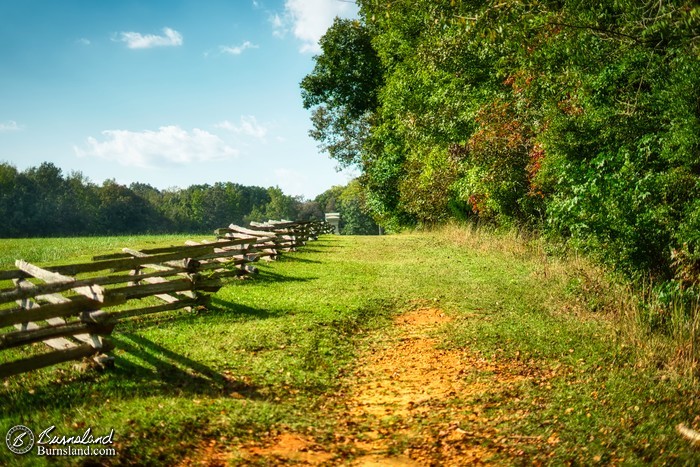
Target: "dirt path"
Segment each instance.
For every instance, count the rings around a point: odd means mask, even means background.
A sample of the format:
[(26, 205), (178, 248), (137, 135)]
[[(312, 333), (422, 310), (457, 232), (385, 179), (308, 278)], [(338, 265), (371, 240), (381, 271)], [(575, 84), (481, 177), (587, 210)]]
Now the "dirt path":
[(491, 463), (497, 453), (511, 457), (518, 456), (518, 445), (498, 443), (500, 435), (497, 427), (482, 415), (483, 406), (464, 407), (464, 400), (479, 400), (480, 395), (506, 390), (512, 383), (529, 377), (528, 372), (517, 366), (499, 366), (462, 350), (440, 350), (433, 335), (438, 328), (451, 320), (440, 309), (421, 308), (401, 315), (395, 321), (396, 331), (387, 341), (379, 343), (360, 359), (353, 379), (344, 392), (328, 398), (321, 411), (339, 419), (334, 439), (318, 441), (306, 434), (285, 433), (259, 443), (240, 446), (237, 453), (217, 454), (215, 447), (205, 448), (191, 465), (213, 465), (229, 463), (278, 465), (283, 464), (309, 465), (402, 466), (435, 465), (485, 465)]
[(358, 434), (358, 438), (366, 439), (355, 444), (364, 454), (354, 460), (353, 465), (424, 465), (439, 460), (446, 461), (458, 457), (466, 463), (472, 464), (491, 456), (486, 450), (477, 446), (463, 446), (461, 442), (467, 433), (455, 423), (438, 431), (439, 440), (423, 422), (434, 417), (448, 400), (467, 390), (482, 390), (481, 386), (466, 388), (462, 381), (465, 367), (469, 364), (458, 351), (439, 350), (431, 333), (450, 319), (439, 309), (423, 308), (399, 316), (396, 320), (398, 335), (395, 342), (380, 351), (367, 355), (356, 376), (358, 380), (347, 404), (351, 420), (360, 420), (373, 430)]

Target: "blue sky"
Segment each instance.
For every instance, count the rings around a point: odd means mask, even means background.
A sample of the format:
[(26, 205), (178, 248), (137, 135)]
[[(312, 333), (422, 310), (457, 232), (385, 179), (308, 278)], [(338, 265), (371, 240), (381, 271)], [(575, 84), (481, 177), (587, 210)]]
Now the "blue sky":
[(319, 51), (317, 41), (336, 16), (353, 17), (358, 9), (352, 2), (337, 0), (99, 0), (0, 0), (0, 161), (9, 162), (21, 170), (48, 160), (67, 172), (80, 171), (96, 184), (110, 178), (120, 183), (144, 182), (160, 188), (229, 181), (247, 185), (280, 186), (286, 193), (311, 198), (334, 185), (345, 184), (353, 174), (335, 171), (336, 164), (318, 151), (316, 142), (309, 137), (309, 114), (302, 106), (298, 82), (313, 69), (313, 55)]

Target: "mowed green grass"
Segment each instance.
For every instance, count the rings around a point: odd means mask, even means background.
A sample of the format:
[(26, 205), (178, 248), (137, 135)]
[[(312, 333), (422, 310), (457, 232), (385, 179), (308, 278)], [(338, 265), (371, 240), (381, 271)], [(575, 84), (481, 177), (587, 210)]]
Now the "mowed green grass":
[[(477, 438), (477, 442), (495, 449), (514, 440), (537, 438), (543, 442), (523, 445), (521, 462), (568, 463), (665, 463), (693, 465), (699, 454), (674, 432), (676, 423), (691, 423), (697, 412), (698, 389), (690, 380), (670, 376), (652, 367), (636, 368), (636, 354), (618, 335), (614, 318), (582, 310), (573, 274), (550, 270), (540, 254), (493, 235), (476, 242), (462, 241), (474, 233), (453, 231), (374, 237), (325, 236), (269, 265), (259, 264), (260, 274), (250, 280), (234, 281), (214, 295), (210, 309), (202, 313), (175, 312), (120, 324), (112, 337), (117, 346), (115, 368), (103, 372), (80, 370), (70, 363), (12, 378), (0, 388), (0, 435), (19, 423), (39, 431), (53, 424), (62, 434), (80, 434), (89, 426), (98, 434), (114, 429), (120, 463), (163, 464), (177, 462), (211, 440), (224, 444), (235, 444), (285, 430), (308, 432), (311, 427), (319, 440), (332, 439), (336, 418), (317, 409), (322, 400), (347, 382), (358, 352), (391, 334), (391, 316), (416, 307), (439, 307), (455, 319), (440, 332), (442, 347), (463, 348), (504, 365), (525, 365), (543, 376), (515, 381), (509, 391), (451, 400), (456, 410), (471, 413), (477, 403), (482, 420), (461, 428), (470, 431), (497, 429), (503, 439)], [(58, 239), (52, 256), (37, 253), (37, 262), (59, 262), (78, 253), (87, 257), (126, 246), (139, 247), (139, 238), (132, 243), (107, 239), (80, 248), (69, 239), (63, 249)], [(22, 464), (28, 461), (0, 447), (0, 464)], [(183, 239), (149, 237), (145, 242), (179, 242)], [(1, 256), (12, 257), (14, 252), (6, 246)], [(33, 464), (47, 461), (34, 457)], [(69, 458), (58, 462), (78, 462)]]
[[(131, 236), (96, 237), (9, 239), (0, 239), (0, 270), (13, 269), (16, 260), (21, 259), (29, 262), (43, 265), (55, 263), (90, 261), (92, 256), (120, 251), (123, 247), (136, 248), (148, 248), (175, 245), (182, 245), (186, 240), (200, 238), (189, 234), (180, 235), (153, 235)], [(211, 239), (211, 235), (202, 235), (201, 237)]]

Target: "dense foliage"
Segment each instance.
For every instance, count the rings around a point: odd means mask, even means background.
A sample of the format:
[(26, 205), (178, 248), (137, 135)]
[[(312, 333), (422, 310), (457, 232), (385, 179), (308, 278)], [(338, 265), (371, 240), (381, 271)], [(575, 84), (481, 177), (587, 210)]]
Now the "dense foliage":
[(335, 186), (311, 200), (285, 195), (279, 187), (264, 188), (227, 182), (191, 186), (185, 189), (176, 188), (161, 190), (144, 183), (133, 183), (127, 187), (109, 179), (101, 185), (96, 185), (79, 173), (65, 174), (52, 163), (46, 163), (20, 171), (10, 164), (0, 162), (0, 215), (4, 221), (0, 226), (0, 238), (151, 233), (206, 232), (232, 224), (245, 225), (251, 221), (264, 221), (269, 219), (324, 220), (324, 212), (339, 212), (341, 216), (341, 233), (349, 235), (365, 235), (378, 233), (378, 226), (368, 213), (363, 191), (356, 180), (345, 186)]
[(270, 219), (323, 219), (323, 213), (313, 209), (313, 204), (284, 194), (278, 187), (265, 188), (241, 185), (229, 182), (210, 185), (194, 185), (184, 189), (160, 190), (144, 183), (134, 183), (127, 187), (109, 179), (101, 185), (93, 184), (79, 173), (63, 174), (61, 170), (51, 163), (44, 163), (21, 172), (8, 163), (0, 163), (0, 217), (4, 220), (0, 225), (0, 237), (27, 237), (175, 232), (207, 232), (234, 223), (239, 224)]
[(314, 201), (323, 212), (336, 212), (340, 214), (340, 234), (347, 235), (374, 235), (379, 233), (379, 227), (369, 214), (363, 190), (358, 181), (354, 180), (345, 186), (335, 186), (316, 197)]
[(598, 2), (530, 0), (359, 0), (359, 20), (337, 20), (324, 37), (314, 71), (301, 82), (304, 104), (314, 112), (312, 135), (341, 163), (359, 166), (366, 205), (378, 222), (387, 227), (470, 218), (497, 224), (533, 228), (563, 239), (627, 273), (650, 273), (687, 288), (700, 280), (700, 6), (693, 0), (656, 1), (604, 0)]

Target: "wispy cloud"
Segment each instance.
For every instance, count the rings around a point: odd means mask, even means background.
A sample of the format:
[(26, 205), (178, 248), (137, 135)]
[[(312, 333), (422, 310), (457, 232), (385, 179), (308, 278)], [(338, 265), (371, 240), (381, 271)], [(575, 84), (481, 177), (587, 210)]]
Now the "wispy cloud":
[(15, 132), (20, 131), (24, 129), (24, 127), (20, 125), (15, 121), (11, 120), (9, 120), (9, 121), (1, 123), (0, 124), (0, 133), (9, 132)]
[(309, 176), (302, 172), (297, 170), (284, 168), (279, 168), (274, 170), (274, 174), (275, 184), (279, 186), (285, 194), (299, 195), (304, 193), (310, 181)]
[(333, 0), (285, 0), (285, 10), (283, 15), (276, 14), (270, 18), (273, 29), (273, 36), (283, 37), (287, 30), (291, 30), (296, 38), (303, 42), (299, 52), (320, 53), (318, 42), (332, 24), (335, 17), (353, 17), (357, 15), (358, 9), (357, 5), (353, 2)]
[(91, 41), (89, 39), (85, 38), (81, 38), (76, 41), (77, 44), (88, 46), (91, 45)]
[(189, 132), (177, 126), (172, 125), (160, 127), (157, 131), (146, 131), (134, 132), (126, 130), (106, 130), (102, 132), (104, 140), (100, 141), (92, 137), (87, 138), (84, 148), (74, 147), (75, 154), (80, 157), (95, 157), (117, 162), (122, 165), (145, 168), (153, 168), (176, 165), (185, 165), (193, 163), (228, 159), (238, 155), (238, 151), (225, 144), (218, 136), (203, 130), (196, 128)]
[(262, 140), (264, 139), (268, 132), (268, 128), (264, 125), (258, 122), (254, 116), (241, 116), (240, 120), (240, 124), (235, 124), (227, 120), (225, 120), (215, 125), (216, 128), (227, 130), (235, 133), (253, 137)]
[(120, 32), (118, 41), (126, 43), (128, 48), (133, 49), (141, 49), (166, 46), (179, 46), (183, 44), (183, 38), (179, 31), (166, 27), (162, 29), (163, 35), (143, 34), (136, 32)]
[(280, 38), (284, 38), (286, 36), (289, 27), (288, 24), (289, 21), (285, 20), (279, 13), (275, 13), (270, 15), (268, 19), (272, 27), (273, 31), (273, 36)]
[(238, 55), (242, 54), (245, 50), (250, 49), (255, 49), (260, 47), (254, 44), (249, 41), (246, 41), (240, 45), (236, 46), (223, 46), (223, 45), (219, 47), (220, 52), (233, 55)]

